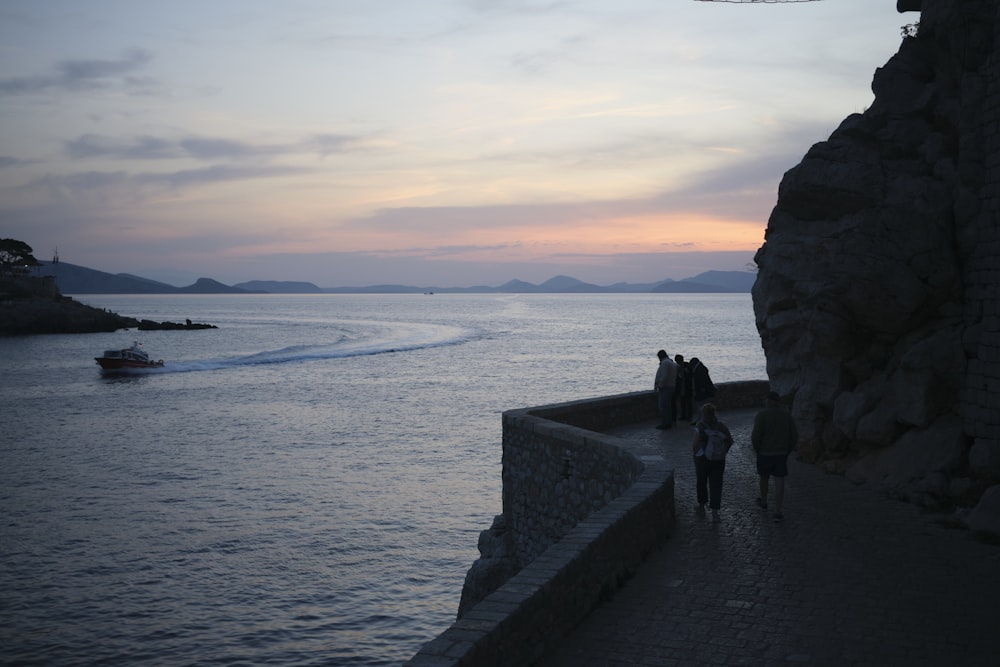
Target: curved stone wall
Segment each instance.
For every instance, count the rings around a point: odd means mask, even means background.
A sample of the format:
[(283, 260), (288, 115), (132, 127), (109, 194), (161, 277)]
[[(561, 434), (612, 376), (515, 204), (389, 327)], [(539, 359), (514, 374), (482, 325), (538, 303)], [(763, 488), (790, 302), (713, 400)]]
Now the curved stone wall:
[[(600, 432), (620, 426), (654, 420), (657, 416), (656, 393), (647, 391), (505, 412), (503, 416), (504, 513), (480, 539), (481, 557), (469, 571), (458, 620), (405, 664), (412, 666), (520, 666), (532, 663), (572, 630), (603, 599), (629, 579), (652, 548), (668, 536), (674, 524), (673, 474), (657, 449)], [(761, 406), (768, 387), (765, 381), (719, 384), (715, 403), (733, 409)]]

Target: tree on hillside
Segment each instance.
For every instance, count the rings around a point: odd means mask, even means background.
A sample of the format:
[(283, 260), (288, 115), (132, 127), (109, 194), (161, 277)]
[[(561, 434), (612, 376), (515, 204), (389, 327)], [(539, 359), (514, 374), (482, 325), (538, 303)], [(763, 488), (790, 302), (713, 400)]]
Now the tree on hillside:
[(25, 242), (13, 239), (0, 239), (0, 276), (12, 276), (27, 274), (30, 267), (40, 266), (39, 262), (33, 255), (33, 248)]

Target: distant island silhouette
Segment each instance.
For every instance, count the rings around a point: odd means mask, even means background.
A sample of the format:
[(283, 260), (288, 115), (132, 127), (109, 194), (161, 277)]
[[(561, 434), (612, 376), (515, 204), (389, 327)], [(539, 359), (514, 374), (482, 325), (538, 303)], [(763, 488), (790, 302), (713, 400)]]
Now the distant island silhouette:
[(490, 293), (749, 293), (757, 275), (750, 271), (709, 271), (681, 280), (666, 279), (655, 283), (618, 283), (602, 286), (584, 282), (568, 276), (556, 276), (538, 285), (515, 279), (498, 286), (448, 287), (383, 284), (360, 287), (321, 287), (309, 282), (291, 281), (255, 280), (229, 286), (210, 278), (200, 278), (192, 285), (179, 287), (129, 274), (113, 274), (60, 261), (56, 263), (44, 261), (32, 272), (39, 276), (52, 276), (62, 294), (238, 294), (245, 293), (274, 294), (299, 294)]

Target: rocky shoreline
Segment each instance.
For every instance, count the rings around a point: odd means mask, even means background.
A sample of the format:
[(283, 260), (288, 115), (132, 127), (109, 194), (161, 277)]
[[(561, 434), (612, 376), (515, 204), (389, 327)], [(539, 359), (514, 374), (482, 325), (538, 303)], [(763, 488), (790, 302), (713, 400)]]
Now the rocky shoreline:
[(83, 304), (59, 293), (51, 280), (35, 279), (29, 282), (23, 281), (0, 283), (0, 336), (111, 332), (123, 329), (156, 330), (189, 330), (218, 328), (211, 324), (194, 323), (189, 320), (183, 323), (157, 322), (145, 319), (141, 320)]
[(165, 321), (163, 322), (157, 322), (146, 319), (139, 321), (137, 328), (142, 331), (159, 330), (186, 330), (217, 329), (215, 325), (191, 322), (189, 319), (184, 323), (178, 323)]
[(47, 334), (111, 332), (121, 329), (137, 328), (139, 324), (139, 320), (82, 304), (68, 297), (61, 296), (54, 298), (32, 298), (6, 299), (0, 303), (0, 335), (9, 336)]

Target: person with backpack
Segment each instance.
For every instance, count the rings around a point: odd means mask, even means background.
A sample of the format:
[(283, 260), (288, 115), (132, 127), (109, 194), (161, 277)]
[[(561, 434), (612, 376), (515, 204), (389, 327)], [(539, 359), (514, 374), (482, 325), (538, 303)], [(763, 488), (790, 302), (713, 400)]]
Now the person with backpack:
[(696, 492), (700, 510), (704, 511), (705, 504), (709, 503), (714, 523), (720, 520), (719, 512), (721, 505), (722, 487), (726, 456), (733, 443), (733, 439), (728, 427), (718, 419), (716, 405), (706, 402), (701, 408), (701, 416), (695, 428), (696, 432), (693, 443), (693, 448), (696, 477)]

